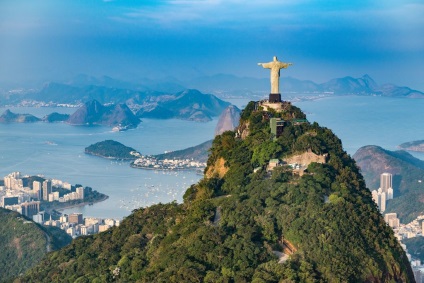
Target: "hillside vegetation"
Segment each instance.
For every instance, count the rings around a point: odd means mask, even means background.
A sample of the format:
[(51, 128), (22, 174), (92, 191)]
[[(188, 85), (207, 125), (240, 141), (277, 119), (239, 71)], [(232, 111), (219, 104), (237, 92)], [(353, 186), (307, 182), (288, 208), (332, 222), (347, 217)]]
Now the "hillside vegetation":
[(95, 143), (85, 148), (85, 153), (88, 154), (106, 158), (115, 159), (132, 160), (137, 158), (136, 156), (131, 154), (131, 152), (135, 153), (137, 152), (134, 148), (128, 147), (116, 141), (112, 140), (107, 140)]
[[(160, 204), (136, 210), (122, 221), (121, 225), (99, 234), (76, 239), (68, 246), (59, 251), (53, 252), (28, 273), (15, 282), (258, 282), (414, 282), (412, 271), (404, 252), (379, 213), (353, 160), (344, 152), (340, 141), (331, 131), (316, 124), (302, 123), (289, 123), (293, 119), (302, 119), (306, 116), (296, 107), (286, 104), (282, 113), (256, 111), (252, 101), (241, 114), (240, 126), (236, 132), (228, 131), (214, 139), (206, 171), (217, 173), (201, 180), (186, 191), (183, 204)], [(286, 165), (277, 167), (270, 173), (265, 169), (270, 159), (289, 157), (306, 151), (328, 155), (326, 164), (311, 163), (301, 177)], [(281, 117), (288, 122), (280, 137), (274, 141), (269, 128), (269, 116)]]
[(63, 230), (57, 231), (54, 227), (52, 232), (31, 221), (18, 213), (6, 209), (0, 208), (0, 271), (0, 282), (14, 277), (24, 272), (39, 262), (48, 251), (60, 248), (70, 243), (71, 239)]

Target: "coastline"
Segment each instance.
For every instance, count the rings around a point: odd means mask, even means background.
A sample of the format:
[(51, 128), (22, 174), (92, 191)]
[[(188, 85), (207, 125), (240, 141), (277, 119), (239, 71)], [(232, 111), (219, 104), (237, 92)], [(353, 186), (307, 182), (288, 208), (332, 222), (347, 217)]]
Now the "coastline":
[(150, 167), (136, 166), (132, 164), (130, 164), (131, 169), (132, 168), (148, 170), (166, 171), (185, 171), (192, 170), (196, 171), (199, 170), (203, 170), (206, 168), (204, 167), (197, 167), (187, 168), (183, 167), (179, 168), (171, 168), (157, 167), (159, 168)]
[(106, 200), (110, 197), (106, 195), (104, 195), (104, 196), (96, 200), (92, 201), (86, 201), (74, 204), (64, 205), (66, 206), (60, 206), (59, 208), (53, 207), (47, 210), (50, 212), (55, 211), (60, 213), (61, 215), (61, 211), (72, 208), (79, 207), (92, 204), (101, 202)]
[(85, 151), (85, 154), (98, 157), (110, 160), (116, 160), (127, 161), (131, 161), (136, 159), (138, 158), (120, 158), (109, 156), (105, 156), (98, 154), (93, 153)]

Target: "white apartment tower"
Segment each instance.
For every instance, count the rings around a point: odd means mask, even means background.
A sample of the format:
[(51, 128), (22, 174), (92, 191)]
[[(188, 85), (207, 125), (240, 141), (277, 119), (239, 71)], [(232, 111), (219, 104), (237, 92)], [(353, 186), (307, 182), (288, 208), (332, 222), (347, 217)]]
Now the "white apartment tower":
[(43, 191), (43, 200), (48, 201), (49, 199), (49, 195), (52, 191), (52, 184), (50, 180), (45, 180), (43, 183), (42, 187)]
[(380, 188), (381, 188), (383, 192), (387, 193), (389, 188), (392, 188), (392, 174), (388, 173), (384, 173), (380, 175)]
[(380, 187), (379, 190), (373, 190), (372, 193), (372, 198), (379, 208), (381, 213), (385, 211), (387, 198), (387, 194), (385, 192), (384, 193)]
[(33, 190), (34, 194), (38, 200), (41, 200), (42, 198), (42, 186), (41, 182), (37, 181), (33, 181)]

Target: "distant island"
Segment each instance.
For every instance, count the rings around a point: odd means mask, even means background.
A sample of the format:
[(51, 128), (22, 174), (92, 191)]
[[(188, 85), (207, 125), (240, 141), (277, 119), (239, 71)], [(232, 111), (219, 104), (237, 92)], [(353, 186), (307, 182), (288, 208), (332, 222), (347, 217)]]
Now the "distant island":
[(128, 147), (116, 141), (112, 140), (107, 140), (95, 143), (85, 148), (85, 153), (88, 154), (105, 158), (111, 159), (132, 160), (136, 159), (141, 155), (134, 148)]
[(4, 112), (0, 117), (0, 123), (31, 123), (40, 121), (42, 120), (30, 114), (17, 114), (12, 112), (8, 109), (4, 111)]
[(47, 115), (42, 118), (43, 121), (51, 123), (56, 122), (63, 122), (69, 119), (70, 115), (68, 114), (62, 114), (57, 112), (53, 112), (53, 113)]
[(408, 142), (400, 144), (398, 147), (399, 148), (405, 150), (411, 151), (424, 152), (424, 140), (418, 140), (416, 141)]
[(76, 112), (72, 114), (66, 122), (72, 125), (100, 125), (112, 127), (121, 127), (127, 129), (132, 128), (136, 128), (141, 121), (129, 108), (125, 103), (117, 104), (110, 105), (106, 106), (102, 104), (97, 100), (93, 99), (85, 103)]
[(165, 170), (178, 170), (189, 169), (200, 170), (206, 168), (206, 161), (208, 157), (208, 151), (212, 145), (212, 140), (207, 141), (199, 145), (185, 149), (165, 153), (156, 155), (143, 155), (134, 148), (128, 147), (119, 142), (112, 140), (106, 140), (91, 145), (85, 148), (85, 153), (96, 156), (109, 159), (132, 160), (130, 167), (142, 169)]

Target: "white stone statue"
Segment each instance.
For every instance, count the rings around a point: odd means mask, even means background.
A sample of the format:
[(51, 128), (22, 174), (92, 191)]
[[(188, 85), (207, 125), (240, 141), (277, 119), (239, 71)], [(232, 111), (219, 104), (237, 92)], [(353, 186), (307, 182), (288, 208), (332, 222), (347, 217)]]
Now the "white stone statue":
[(279, 85), (280, 69), (285, 68), (289, 68), (287, 67), (293, 64), (291, 63), (285, 63), (278, 61), (276, 56), (274, 56), (272, 62), (266, 63), (258, 63), (258, 65), (264, 67), (262, 68), (266, 68), (271, 69), (271, 79), (270, 77), (271, 85), (271, 93), (274, 94), (278, 94), (279, 92)]

